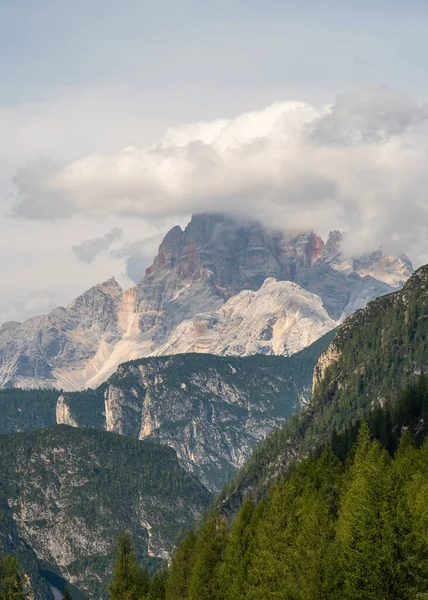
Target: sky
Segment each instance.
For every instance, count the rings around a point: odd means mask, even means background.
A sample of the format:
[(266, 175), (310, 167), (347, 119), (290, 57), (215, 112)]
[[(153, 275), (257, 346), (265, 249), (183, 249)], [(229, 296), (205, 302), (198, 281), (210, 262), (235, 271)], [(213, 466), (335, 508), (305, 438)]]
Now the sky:
[(250, 0), (200, 1), (146, 0), (0, 0), (0, 321), (20, 320), (69, 302), (88, 287), (113, 276), (125, 287), (139, 280), (152, 259), (163, 234), (176, 223), (184, 226), (192, 212), (223, 210), (291, 230), (314, 229), (323, 236), (336, 227), (348, 232), (349, 252), (366, 251), (381, 245), (389, 252), (406, 252), (417, 266), (427, 261), (428, 159), (428, 4), (422, 1)]

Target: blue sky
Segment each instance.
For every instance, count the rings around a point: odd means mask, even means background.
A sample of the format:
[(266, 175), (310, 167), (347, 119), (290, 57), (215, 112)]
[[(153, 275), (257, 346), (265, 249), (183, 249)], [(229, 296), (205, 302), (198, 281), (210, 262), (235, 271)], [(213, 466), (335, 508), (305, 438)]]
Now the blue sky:
[(0, 318), (19, 318), (38, 310), (36, 301), (26, 310), (27, 297), (42, 299), (41, 310), (57, 302), (65, 302), (91, 284), (115, 274), (126, 284), (124, 252), (104, 253), (89, 264), (78, 260), (71, 247), (88, 239), (98, 239), (117, 226), (123, 230), (124, 242), (130, 246), (139, 240), (155, 240), (146, 244), (149, 254), (163, 231), (171, 224), (167, 214), (157, 222), (113, 213), (99, 218), (84, 211), (67, 219), (12, 217), (15, 190), (13, 180), (19, 170), (43, 157), (62, 165), (93, 153), (113, 155), (129, 144), (141, 147), (160, 141), (166, 129), (185, 123), (235, 117), (248, 111), (258, 111), (275, 102), (296, 100), (318, 107), (335, 101), (336, 95), (367, 86), (389, 85), (421, 104), (428, 102), (428, 3), (420, 1), (276, 1), (234, 0), (216, 1), (72, 0), (0, 0), (0, 131), (0, 251), (14, 250), (0, 266), (0, 280), (8, 282), (7, 291), (0, 300)]

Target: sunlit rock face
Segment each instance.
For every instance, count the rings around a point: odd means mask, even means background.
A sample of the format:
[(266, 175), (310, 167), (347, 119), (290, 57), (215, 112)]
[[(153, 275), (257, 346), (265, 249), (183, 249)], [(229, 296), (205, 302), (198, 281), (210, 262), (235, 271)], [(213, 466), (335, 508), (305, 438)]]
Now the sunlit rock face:
[(95, 286), (77, 298), (70, 306), (57, 308), (48, 315), (33, 318), (21, 323), (6, 323), (0, 326), (0, 386), (51, 387), (74, 390), (97, 386), (108, 378), (122, 362), (146, 356), (190, 351), (243, 355), (258, 353), (286, 355), (300, 350), (370, 300), (401, 287), (412, 271), (411, 263), (405, 256), (389, 257), (379, 250), (356, 258), (345, 258), (340, 251), (341, 234), (333, 231), (326, 243), (313, 232), (294, 235), (268, 229), (260, 223), (239, 221), (224, 215), (203, 214), (194, 216), (184, 230), (176, 226), (166, 235), (153, 262), (140, 284), (124, 292), (114, 279)]

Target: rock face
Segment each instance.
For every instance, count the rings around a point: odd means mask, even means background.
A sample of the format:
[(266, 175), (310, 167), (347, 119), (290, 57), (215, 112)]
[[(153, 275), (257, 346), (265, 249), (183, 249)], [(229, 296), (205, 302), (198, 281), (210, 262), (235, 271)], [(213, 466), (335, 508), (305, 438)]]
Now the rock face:
[[(42, 430), (0, 437), (0, 492), (3, 515), (14, 523), (16, 537), (29, 564), (35, 555), (46, 569), (57, 570), (91, 598), (106, 598), (105, 589), (113, 564), (116, 540), (123, 526), (132, 533), (138, 553), (144, 557), (146, 564), (153, 564), (168, 555), (180, 527), (190, 527), (210, 502), (211, 495), (194, 477), (186, 473), (179, 465), (174, 451), (148, 442), (139, 442), (101, 431), (79, 429), (63, 426), (55, 426)], [(37, 598), (51, 598), (50, 591)]]
[[(72, 390), (95, 387), (107, 379), (122, 362), (165, 352), (204, 351), (243, 355), (261, 351), (278, 354), (294, 352), (313, 340), (316, 331), (320, 334), (374, 298), (400, 287), (413, 270), (407, 257), (390, 258), (379, 251), (354, 259), (345, 259), (340, 252), (340, 233), (332, 232), (326, 244), (315, 233), (305, 233), (295, 236), (268, 230), (259, 223), (238, 221), (223, 215), (194, 215), (184, 231), (176, 226), (167, 234), (152, 265), (139, 285), (125, 293), (113, 279), (91, 288), (66, 308), (58, 308), (48, 315), (31, 319), (23, 323), (6, 323), (0, 327), (0, 386), (36, 387), (45, 386)], [(321, 298), (322, 308), (316, 299), (309, 301), (303, 290)], [(259, 290), (269, 277), (277, 280), (275, 292), (273, 282)], [(289, 281), (297, 284), (293, 289), (282, 284)], [(303, 309), (304, 319), (300, 317), (299, 306)], [(242, 317), (242, 332), (237, 324)], [(306, 310), (312, 304), (311, 317)], [(309, 330), (303, 333), (303, 322)], [(227, 323), (229, 314), (233, 322)]]
[(275, 427), (281, 424), (292, 414), (298, 412), (310, 400), (312, 373), (318, 356), (334, 335), (329, 334), (307, 349), (290, 357), (221, 357), (203, 354), (188, 354), (165, 357), (146, 358), (121, 365), (115, 374), (96, 390), (61, 394), (57, 406), (57, 422), (76, 426), (100, 428), (127, 436), (158, 441), (175, 449), (182, 467), (196, 475), (211, 491), (217, 491), (247, 459), (255, 445), (259, 442)]
[(288, 356), (305, 348), (328, 332), (336, 327), (337, 323), (330, 318), (323, 305), (321, 298), (304, 290), (294, 283), (287, 281), (277, 282), (274, 278), (266, 280), (258, 291), (245, 290), (229, 299), (218, 311), (210, 313), (199, 313), (190, 320), (182, 322), (170, 337), (167, 343), (156, 350), (156, 354), (173, 354), (191, 352), (204, 352), (219, 355), (236, 355), (243, 356), (257, 354)]
[(30, 319), (21, 324), (7, 323), (0, 328), (0, 382), (1, 386), (38, 387), (57, 384), (59, 372), (64, 373), (64, 384), (67, 385), (66, 373), (74, 370), (77, 365), (87, 365), (94, 356), (94, 349), (101, 346), (107, 348), (114, 347), (121, 338), (118, 317), (122, 301), (122, 288), (112, 279), (103, 284), (95, 286), (80, 296), (67, 308), (58, 308), (48, 315)]

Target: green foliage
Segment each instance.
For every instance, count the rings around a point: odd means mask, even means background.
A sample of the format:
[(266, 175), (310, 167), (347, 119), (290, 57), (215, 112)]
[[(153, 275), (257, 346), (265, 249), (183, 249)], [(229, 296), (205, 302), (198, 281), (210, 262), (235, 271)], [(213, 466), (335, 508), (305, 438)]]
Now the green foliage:
[(149, 590), (147, 596), (147, 600), (165, 600), (166, 595), (166, 591), (167, 571), (161, 571), (154, 574), (151, 580)]
[(4, 555), (0, 557), (0, 600), (28, 600), (30, 597), (27, 587), (25, 574), (19, 567), (16, 557), (12, 555)]
[[(183, 584), (177, 600), (325, 600), (419, 600), (428, 597), (428, 440), (418, 449), (409, 432), (405, 432), (392, 456), (379, 441), (373, 439), (368, 424), (361, 424), (355, 444), (341, 462), (328, 447), (316, 458), (307, 458), (294, 471), (271, 487), (267, 499), (256, 507), (249, 502), (245, 502), (230, 528), (224, 529), (224, 520), (215, 515), (210, 516), (197, 533), (184, 539), (174, 557), (185, 556), (184, 546), (190, 547), (192, 559), (185, 562), (190, 571), (189, 585)], [(174, 558), (170, 569), (167, 590), (173, 581), (183, 581), (183, 563)], [(412, 425), (421, 419), (414, 411)], [(398, 403), (402, 414), (404, 395)]]
[(72, 600), (72, 597), (67, 587), (64, 592), (62, 600)]
[(186, 600), (190, 577), (196, 557), (195, 547), (197, 538), (193, 530), (184, 537), (172, 557), (170, 574), (167, 581), (166, 592), (166, 600)]
[(244, 504), (235, 521), (232, 527), (219, 572), (220, 582), (220, 588), (225, 600), (238, 600), (242, 597), (248, 573), (248, 557), (253, 549), (252, 545), (254, 540), (255, 526), (254, 512), (256, 507), (248, 499)]
[(10, 388), (0, 389), (0, 412), (1, 416), (0, 425), (0, 434), (5, 434), (42, 428), (56, 423), (56, 407), (59, 394), (58, 390), (26, 390)]
[(196, 542), (195, 551), (196, 556), (189, 581), (188, 594), (188, 600), (215, 600), (218, 596), (220, 592), (220, 580), (219, 571), (226, 543), (227, 529), (225, 519), (214, 513), (207, 518), (200, 531)]
[(109, 586), (110, 600), (140, 600), (145, 597), (149, 590), (149, 579), (147, 573), (139, 568), (137, 564), (136, 556), (133, 550), (131, 535), (122, 529), (118, 540), (116, 561), (113, 573), (113, 579)]

